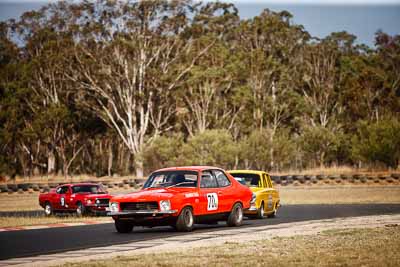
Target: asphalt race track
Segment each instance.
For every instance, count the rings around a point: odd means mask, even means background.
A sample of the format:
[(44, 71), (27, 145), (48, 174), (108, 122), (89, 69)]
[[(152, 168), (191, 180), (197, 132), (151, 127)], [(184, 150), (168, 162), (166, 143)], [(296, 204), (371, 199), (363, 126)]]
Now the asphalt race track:
[[(181, 235), (186, 235), (191, 233), (184, 233), (176, 232), (170, 227), (163, 227), (147, 228), (137, 227), (131, 234), (118, 234), (114, 228), (114, 223), (105, 224), (56, 228), (18, 231), (0, 232), (0, 260), (13, 258), (33, 256), (93, 247), (112, 245), (138, 241), (150, 240), (156, 238), (164, 238)], [(243, 227), (250, 227), (260, 225), (272, 225), (282, 223), (335, 218), (387, 214), (400, 214), (400, 204), (351, 204), (349, 205), (290, 205), (281, 207), (276, 218), (260, 220), (245, 220)], [(217, 225), (196, 225), (194, 232), (211, 232), (222, 227), (226, 227), (225, 223), (221, 223)]]

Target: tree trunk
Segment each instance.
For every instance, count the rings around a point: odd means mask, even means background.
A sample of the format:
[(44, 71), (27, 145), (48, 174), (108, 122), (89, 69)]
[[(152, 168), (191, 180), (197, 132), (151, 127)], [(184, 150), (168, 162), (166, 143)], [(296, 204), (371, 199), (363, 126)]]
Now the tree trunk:
[(135, 161), (136, 177), (137, 178), (142, 178), (144, 177), (143, 170), (143, 161), (140, 156), (137, 156), (136, 154)]
[(47, 160), (48, 160), (47, 167), (47, 174), (54, 174), (56, 170), (55, 169), (55, 165), (56, 161), (55, 154), (53, 149), (51, 149), (48, 151), (48, 155)]
[(112, 175), (111, 170), (112, 170), (113, 160), (113, 148), (111, 140), (109, 143), (108, 153), (109, 151), (108, 161), (108, 165), (107, 172), (109, 177), (113, 176)]

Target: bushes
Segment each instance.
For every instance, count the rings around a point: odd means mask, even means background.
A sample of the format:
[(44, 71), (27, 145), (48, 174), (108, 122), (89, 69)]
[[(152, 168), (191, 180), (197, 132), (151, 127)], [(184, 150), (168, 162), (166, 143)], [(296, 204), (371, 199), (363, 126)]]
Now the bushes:
[(370, 124), (366, 121), (362, 121), (358, 123), (357, 131), (356, 135), (352, 138), (352, 156), (354, 160), (359, 160), (365, 162), (369, 162), (377, 164), (383, 164), (390, 167), (395, 168), (399, 166), (400, 156), (400, 121), (396, 118), (386, 118), (380, 121)]
[(182, 153), (183, 160), (186, 165), (208, 165), (217, 166), (225, 168), (233, 168), (235, 164), (235, 159), (238, 152), (238, 147), (234, 141), (231, 134), (226, 130), (207, 130), (188, 139), (187, 143), (183, 146)]

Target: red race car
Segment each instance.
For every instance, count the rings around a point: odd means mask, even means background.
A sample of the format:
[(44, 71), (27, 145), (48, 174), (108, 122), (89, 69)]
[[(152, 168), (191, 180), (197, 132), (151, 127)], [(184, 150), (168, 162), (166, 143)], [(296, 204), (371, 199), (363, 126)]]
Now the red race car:
[(224, 220), (230, 226), (240, 226), (243, 219), (243, 210), (248, 209), (253, 201), (255, 201), (255, 196), (250, 189), (236, 181), (232, 176), (220, 168), (204, 166), (193, 166), (191, 167), (176, 167), (157, 170), (151, 174), (140, 191), (120, 196), (113, 197), (110, 201), (110, 214), (115, 222), (116, 230), (121, 233), (131, 232), (134, 226), (154, 226), (169, 225), (180, 231), (191, 231), (195, 223), (213, 223)]
[(101, 184), (87, 183), (80, 183), (76, 184), (67, 184), (61, 185), (52, 190), (48, 193), (43, 193), (39, 195), (39, 205), (44, 208), (45, 214), (48, 216), (55, 212), (74, 211), (80, 216), (89, 212), (96, 213), (105, 213), (106, 209), (109, 205), (109, 201), (112, 196), (107, 193), (107, 192)]

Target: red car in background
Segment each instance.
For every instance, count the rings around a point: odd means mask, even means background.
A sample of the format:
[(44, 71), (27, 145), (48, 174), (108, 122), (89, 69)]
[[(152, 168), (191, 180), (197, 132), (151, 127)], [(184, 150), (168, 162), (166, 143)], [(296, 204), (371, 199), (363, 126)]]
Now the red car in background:
[(95, 213), (105, 213), (109, 205), (109, 201), (112, 196), (107, 193), (107, 192), (101, 184), (89, 183), (79, 183), (75, 184), (64, 184), (59, 186), (47, 193), (43, 193), (39, 195), (39, 205), (44, 208), (45, 213), (47, 216), (51, 215), (55, 212), (75, 211), (79, 216), (84, 215), (90, 212)]
[(131, 232), (134, 226), (152, 226), (169, 225), (180, 231), (191, 231), (195, 223), (213, 223), (224, 220), (230, 226), (240, 226), (243, 219), (243, 211), (249, 208), (252, 201), (255, 201), (255, 196), (250, 189), (236, 181), (232, 176), (220, 168), (205, 166), (192, 166), (190, 167), (176, 167), (157, 170), (151, 174), (140, 191), (120, 196), (113, 197), (110, 201), (110, 214), (115, 222), (116, 230), (121, 233)]

